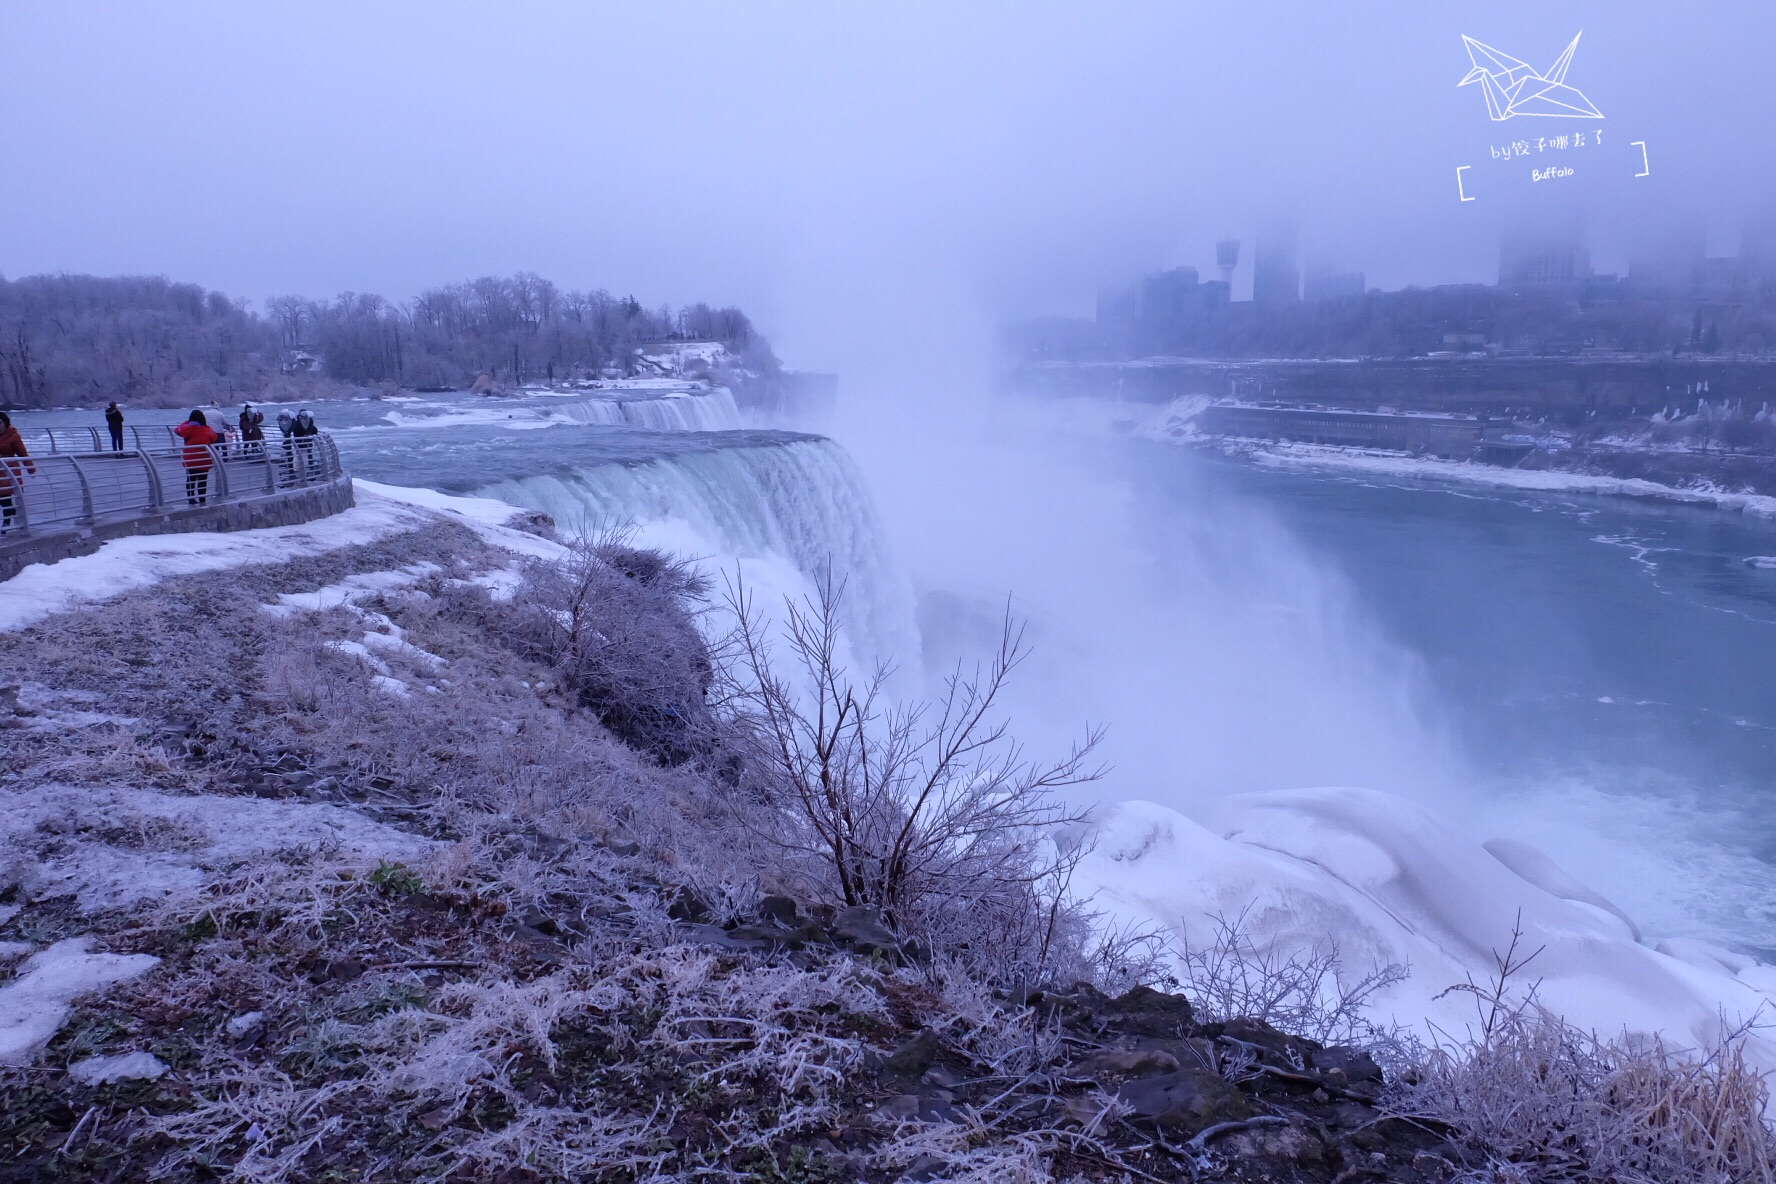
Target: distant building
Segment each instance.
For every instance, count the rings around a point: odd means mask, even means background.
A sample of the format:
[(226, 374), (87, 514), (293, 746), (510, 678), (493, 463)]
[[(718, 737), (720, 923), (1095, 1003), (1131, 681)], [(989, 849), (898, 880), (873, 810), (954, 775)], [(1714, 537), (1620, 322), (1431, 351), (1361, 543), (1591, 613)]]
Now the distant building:
[(1238, 265), (1241, 245), (1239, 239), (1222, 239), (1216, 243), (1217, 265), (1221, 274), (1221, 282), (1226, 285), (1228, 291), (1231, 292), (1234, 272)]
[(1498, 287), (1514, 290), (1557, 288), (1576, 288), (1592, 277), (1591, 253), (1575, 237), (1538, 235), (1511, 235), (1501, 245)]
[(1140, 319), (1144, 322), (1154, 324), (1174, 320), (1201, 307), (1201, 287), (1197, 270), (1193, 267), (1183, 266), (1147, 277), (1142, 281), (1141, 292)]
[(1627, 282), (1636, 294), (1669, 298), (1689, 298), (1695, 296), (1702, 281), (1706, 252), (1706, 235), (1700, 228), (1686, 228), (1666, 232), (1656, 241), (1641, 247), (1630, 259)]
[(1124, 329), (1133, 325), (1140, 315), (1142, 293), (1139, 287), (1125, 284), (1120, 286), (1100, 288), (1096, 304), (1096, 323), (1103, 328)]
[(1253, 302), (1260, 305), (1277, 305), (1294, 303), (1300, 301), (1300, 273), (1297, 258), (1296, 232), (1292, 224), (1278, 224), (1258, 236), (1254, 253)]
[(1362, 295), (1367, 291), (1363, 272), (1336, 272), (1328, 270), (1314, 269), (1307, 272), (1303, 289), (1303, 298), (1310, 303)]

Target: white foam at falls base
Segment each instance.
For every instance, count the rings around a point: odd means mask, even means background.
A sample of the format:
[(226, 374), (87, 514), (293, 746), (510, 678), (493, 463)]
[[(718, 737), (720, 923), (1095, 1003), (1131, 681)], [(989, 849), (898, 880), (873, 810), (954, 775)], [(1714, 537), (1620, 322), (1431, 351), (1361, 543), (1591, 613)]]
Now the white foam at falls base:
[(635, 465), (611, 463), (580, 469), (566, 476), (535, 476), (499, 482), (479, 492), (509, 503), (546, 510), (565, 532), (590, 534), (604, 528), (627, 525), (640, 527), (639, 541), (705, 562), (713, 576), (739, 567), (758, 588), (758, 606), (772, 616), (781, 616), (781, 594), (805, 595), (811, 579), (829, 562), (846, 583), (845, 624), (860, 654), (916, 664), (919, 651), (911, 587), (890, 556), (872, 499), (848, 454), (830, 440), (811, 438), (670, 456)]
[[(1176, 944), (1202, 948), (1214, 942), (1214, 916), (1244, 916), (1248, 935), (1259, 947), (1285, 951), (1337, 950), (1352, 977), (1392, 964), (1407, 966), (1409, 977), (1375, 996), (1371, 1018), (1391, 1019), (1428, 1035), (1435, 1029), (1460, 1037), (1474, 1025), (1473, 997), (1463, 992), (1437, 997), (1451, 985), (1490, 978), (1518, 923), (1524, 929), (1519, 954), (1540, 950), (1516, 987), (1536, 982), (1540, 1002), (1582, 1028), (1608, 1035), (1657, 1032), (1691, 1046), (1709, 1046), (1738, 1021), (1776, 1003), (1762, 966), (1738, 972), (1719, 960), (1675, 958), (1635, 943), (1617, 917), (1538, 888), (1414, 802), (1368, 789), (1319, 789), (1230, 796), (1194, 808), (1194, 818), (1149, 802), (1125, 802), (1103, 809), (1073, 883), (1118, 922), (1158, 928)], [(1754, 1033), (1747, 1051), (1759, 1069), (1776, 1071), (1776, 1042)]]

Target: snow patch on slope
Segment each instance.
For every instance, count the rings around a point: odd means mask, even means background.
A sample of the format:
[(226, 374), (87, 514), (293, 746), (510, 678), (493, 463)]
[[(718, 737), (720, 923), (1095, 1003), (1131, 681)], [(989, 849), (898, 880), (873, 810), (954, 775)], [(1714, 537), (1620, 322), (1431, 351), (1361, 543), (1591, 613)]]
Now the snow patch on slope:
[(81, 937), (61, 941), (29, 958), (12, 980), (0, 988), (0, 1065), (27, 1064), (36, 1051), (55, 1035), (77, 998), (143, 974), (161, 960), (148, 954), (90, 953), (91, 938)]
[(229, 869), (279, 851), (310, 850), (369, 867), (382, 860), (413, 861), (431, 851), (437, 844), (332, 805), (216, 795), (178, 796), (145, 789), (35, 784), (0, 788), (0, 849), (13, 866), (0, 869), (17, 878), (32, 899), (74, 897), (85, 912), (123, 908), (192, 894)]

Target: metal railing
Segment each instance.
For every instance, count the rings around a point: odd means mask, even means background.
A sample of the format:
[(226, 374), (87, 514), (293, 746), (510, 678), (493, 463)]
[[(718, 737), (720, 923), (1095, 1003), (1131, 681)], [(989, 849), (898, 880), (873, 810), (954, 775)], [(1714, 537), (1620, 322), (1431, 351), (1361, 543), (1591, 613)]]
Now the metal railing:
[[(99, 522), (192, 507), (242, 501), (333, 481), (344, 473), (337, 448), (328, 434), (196, 447), (154, 447), (120, 451), (37, 451), (24, 458), (0, 458), (0, 514), (4, 515), (3, 536), (46, 533)], [(52, 430), (70, 443), (77, 433), (58, 428)], [(51, 430), (41, 429), (26, 436), (27, 442)]]

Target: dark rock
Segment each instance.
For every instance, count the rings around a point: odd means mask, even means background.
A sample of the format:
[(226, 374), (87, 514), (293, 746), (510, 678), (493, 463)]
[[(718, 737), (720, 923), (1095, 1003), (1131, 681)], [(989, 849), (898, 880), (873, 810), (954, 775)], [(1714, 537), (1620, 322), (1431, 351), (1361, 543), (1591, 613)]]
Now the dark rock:
[(1124, 1083), (1118, 1091), (1118, 1098), (1132, 1108), (1134, 1115), (1163, 1127), (1193, 1134), (1213, 1124), (1245, 1117), (1251, 1112), (1246, 1100), (1217, 1074), (1202, 1070), (1187, 1069), (1161, 1076), (1138, 1078)]
[(763, 898), (757, 908), (757, 914), (761, 920), (767, 920), (788, 928), (795, 928), (800, 921), (797, 903), (786, 896), (771, 895)]
[(836, 938), (865, 954), (882, 953), (892, 957), (900, 953), (900, 942), (884, 923), (878, 910), (871, 906), (860, 905), (844, 909), (834, 917), (831, 928)]
[(1292, 1121), (1248, 1128), (1229, 1134), (1219, 1146), (1222, 1154), (1250, 1168), (1256, 1167), (1264, 1179), (1286, 1179), (1293, 1175), (1292, 1168), (1312, 1169), (1323, 1165), (1326, 1159), (1326, 1147), (1315, 1133), (1303, 1123)]
[(1110, 1002), (1102, 1009), (1115, 1017), (1116, 1030), (1127, 1035), (1155, 1037), (1181, 1037), (1189, 1034), (1194, 1024), (1193, 1011), (1187, 998), (1182, 995), (1172, 995), (1139, 985)]
[(926, 1181), (934, 1179), (948, 1167), (948, 1161), (929, 1154), (921, 1154), (911, 1161), (896, 1179), (908, 1181)]
[(1430, 1151), (1420, 1151), (1413, 1156), (1412, 1167), (1422, 1176), (1431, 1180), (1442, 1180), (1454, 1175), (1457, 1170), (1456, 1164), (1449, 1159)]
[(353, 957), (327, 963), (326, 969), (327, 977), (335, 981), (344, 982), (350, 982), (362, 976), (365, 970), (363, 962)]
[(713, 914), (709, 906), (696, 895), (687, 889), (680, 889), (668, 909), (668, 916), (673, 919), (698, 925), (706, 924), (712, 920)]
[(884, 1062), (884, 1069), (906, 1079), (915, 1080), (923, 1076), (932, 1066), (940, 1049), (940, 1040), (934, 1029), (926, 1028), (897, 1048)]
[(1383, 1079), (1383, 1071), (1368, 1053), (1360, 1049), (1344, 1046), (1333, 1046), (1315, 1050), (1312, 1055), (1312, 1065), (1322, 1072), (1339, 1072), (1350, 1084), (1380, 1084)]
[(696, 923), (685, 926), (686, 939), (694, 943), (708, 945), (737, 952), (768, 953), (780, 947), (781, 941), (775, 936), (750, 937), (743, 933), (726, 931), (715, 925), (703, 923)]
[(557, 860), (571, 850), (573, 844), (569, 841), (561, 838), (550, 836), (540, 836), (534, 841), (533, 848), (534, 853), (539, 860), (550, 861)]
[(1149, 1077), (1178, 1072), (1182, 1068), (1179, 1059), (1169, 1051), (1149, 1049), (1114, 1049), (1100, 1052), (1087, 1057), (1072, 1067), (1073, 1074), (1100, 1080), (1107, 1078)]
[(726, 931), (731, 940), (766, 949), (770, 949), (790, 946), (791, 942), (787, 933), (775, 927), (759, 925), (738, 925)]
[(1271, 1054), (1270, 1059), (1279, 1066), (1306, 1067), (1313, 1064), (1314, 1055), (1321, 1050), (1314, 1042), (1282, 1033), (1264, 1021), (1243, 1016), (1219, 1025), (1220, 1036)]

